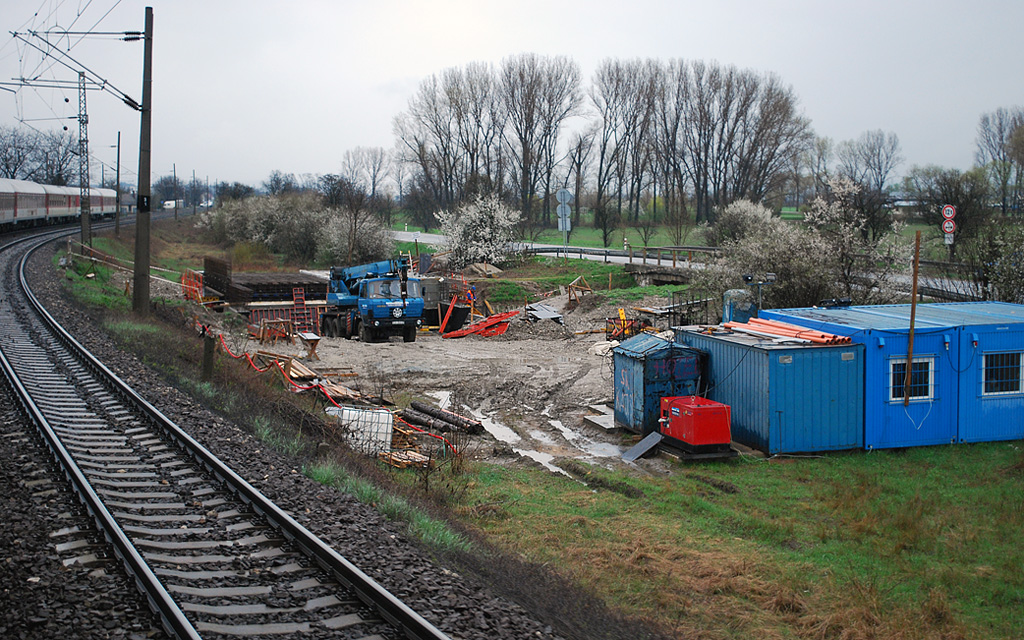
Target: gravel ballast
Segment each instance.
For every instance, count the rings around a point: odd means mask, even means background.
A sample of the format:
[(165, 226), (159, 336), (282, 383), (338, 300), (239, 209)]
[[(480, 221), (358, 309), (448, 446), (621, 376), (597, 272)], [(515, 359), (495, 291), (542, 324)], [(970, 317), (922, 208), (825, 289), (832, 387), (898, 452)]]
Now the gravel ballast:
[[(299, 473), (298, 462), (272, 450), (239, 426), (208, 411), (164, 381), (132, 355), (121, 351), (63, 292), (52, 265), (52, 249), (38, 252), (30, 264), (30, 283), (45, 306), (89, 350), (165, 414), (267, 496), (292, 514), (297, 520), (454, 639), (557, 638), (551, 627), (533, 618), (519, 604), (493, 594), (487, 587), (434, 563), (426, 551), (405, 536), (402, 526), (390, 521), (369, 505), (364, 505), (348, 495), (319, 484)], [(125, 621), (103, 635), (75, 635), (79, 637), (159, 637), (159, 632), (137, 620), (127, 621), (127, 612), (139, 613), (126, 595), (108, 591), (107, 582), (101, 588), (91, 587), (85, 590), (97, 603), (94, 607), (88, 598), (76, 598), (73, 588), (54, 589), (44, 598), (50, 610), (83, 606), (93, 613), (74, 615), (100, 619), (100, 612), (125, 608), (115, 619)], [(28, 633), (37, 616), (31, 615), (30, 598), (40, 584), (23, 582), (31, 569), (9, 560), (3, 570), (4, 598), (19, 605), (7, 623), (25, 631), (3, 637), (47, 637), (46, 633)], [(5, 497), (13, 498), (18, 480), (4, 473)], [(40, 526), (25, 505), (24, 527)], [(46, 542), (40, 539), (38, 553), (45, 554)], [(104, 630), (108, 622), (97, 622)]]

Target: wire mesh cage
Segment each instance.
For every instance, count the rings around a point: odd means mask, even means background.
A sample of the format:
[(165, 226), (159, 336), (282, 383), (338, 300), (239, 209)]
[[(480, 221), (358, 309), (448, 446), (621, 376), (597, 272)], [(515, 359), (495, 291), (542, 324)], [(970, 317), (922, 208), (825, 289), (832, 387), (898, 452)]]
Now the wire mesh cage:
[(344, 406), (327, 408), (327, 413), (336, 417), (344, 439), (352, 449), (366, 454), (375, 456), (382, 452), (390, 452), (392, 447), (393, 419), (391, 413), (384, 409), (372, 409)]

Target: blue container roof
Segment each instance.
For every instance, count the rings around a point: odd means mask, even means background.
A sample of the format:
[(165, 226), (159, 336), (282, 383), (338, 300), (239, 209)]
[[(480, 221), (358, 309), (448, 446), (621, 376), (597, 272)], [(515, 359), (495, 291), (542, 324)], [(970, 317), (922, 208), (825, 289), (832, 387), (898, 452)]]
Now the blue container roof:
[(685, 350), (692, 350), (684, 345), (679, 344), (670, 339), (663, 338), (653, 334), (647, 333), (642, 333), (631, 337), (612, 349), (614, 353), (636, 358), (642, 358), (668, 349)]
[[(920, 304), (916, 306), (915, 327), (925, 329), (964, 326), (976, 326), (1009, 323), (1024, 323), (1024, 305), (996, 302), (955, 302)], [(856, 306), (849, 307), (777, 309), (776, 313), (827, 323), (846, 326), (862, 330), (905, 330), (909, 328), (911, 308), (910, 304), (894, 305)]]

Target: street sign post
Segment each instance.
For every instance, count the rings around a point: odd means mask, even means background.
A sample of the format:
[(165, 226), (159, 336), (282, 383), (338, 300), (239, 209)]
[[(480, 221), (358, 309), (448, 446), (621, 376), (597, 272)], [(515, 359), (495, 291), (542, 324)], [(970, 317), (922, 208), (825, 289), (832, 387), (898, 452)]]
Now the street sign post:
[(567, 259), (567, 246), (568, 234), (571, 230), (571, 216), (572, 210), (568, 203), (572, 200), (572, 194), (568, 190), (563, 188), (556, 193), (556, 199), (559, 203), (556, 209), (558, 217), (558, 228), (563, 234), (563, 248)]
[[(947, 204), (941, 208), (942, 221), (940, 227), (944, 234), (944, 245), (952, 245), (954, 242), (954, 233), (956, 229), (956, 224), (954, 220), (956, 213), (956, 206)], [(952, 251), (952, 246), (950, 250)]]

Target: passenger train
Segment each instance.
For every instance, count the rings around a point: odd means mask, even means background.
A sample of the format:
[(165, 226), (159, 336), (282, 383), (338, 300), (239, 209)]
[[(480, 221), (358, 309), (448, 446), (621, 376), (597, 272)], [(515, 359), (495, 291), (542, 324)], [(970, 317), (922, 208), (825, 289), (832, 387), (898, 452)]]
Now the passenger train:
[[(0, 178), (0, 228), (7, 229), (17, 226), (31, 226), (69, 222), (79, 219), (81, 210), (81, 194), (80, 187), (44, 185), (22, 180)], [(90, 209), (92, 218), (112, 217), (116, 211), (116, 190), (105, 188), (89, 188)]]

